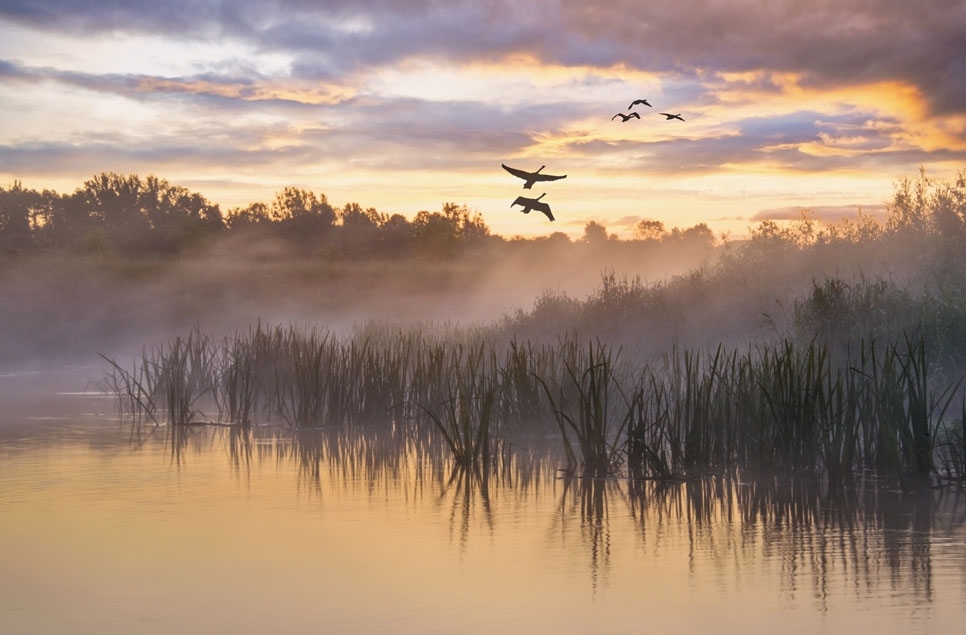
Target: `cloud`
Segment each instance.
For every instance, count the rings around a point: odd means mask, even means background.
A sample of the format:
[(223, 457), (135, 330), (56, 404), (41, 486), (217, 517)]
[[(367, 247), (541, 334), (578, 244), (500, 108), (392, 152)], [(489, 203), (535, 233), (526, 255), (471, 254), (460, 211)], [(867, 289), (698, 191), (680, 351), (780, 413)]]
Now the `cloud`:
[(792, 0), (763, 3), (756, 0), (704, 1), (681, 3), (639, 3), (632, 0), (612, 0), (604, 10), (597, 4), (569, 0), (565, 2), (567, 30), (602, 43), (606, 39), (613, 61), (640, 67), (649, 65), (664, 69), (687, 68), (736, 71), (774, 70), (801, 74), (810, 86), (828, 86), (889, 80), (898, 80), (921, 88), (937, 111), (966, 108), (966, 91), (962, 90), (964, 79), (947, 84), (962, 65), (961, 43), (966, 35), (966, 5), (956, 0), (930, 0), (914, 4), (896, 1), (848, 0), (820, 5)]
[[(898, 137), (901, 129), (897, 122), (875, 119), (872, 113), (850, 112), (838, 115), (807, 111), (801, 111), (770, 117), (753, 117), (729, 122), (723, 132), (710, 131), (696, 136), (665, 137), (655, 136), (654, 140), (634, 139), (583, 139), (573, 141), (568, 148), (577, 156), (607, 158), (619, 163), (618, 170), (641, 171), (658, 174), (708, 173), (739, 165), (766, 167), (778, 170), (819, 172), (887, 165), (899, 166), (966, 159), (966, 149), (944, 149), (928, 150), (906, 144)], [(647, 122), (647, 130), (674, 131), (683, 128), (660, 127), (664, 122)]]
[(33, 83), (55, 82), (92, 91), (146, 100), (175, 96), (192, 97), (200, 100), (209, 99), (224, 107), (230, 101), (271, 103), (278, 106), (312, 106), (337, 103), (351, 96), (351, 92), (336, 85), (326, 86), (317, 84), (310, 87), (287, 84), (255, 74), (220, 74), (211, 72), (181, 77), (168, 77), (142, 74), (92, 73), (60, 70), (48, 67), (33, 67), (6, 60), (0, 60), (0, 79)]
[(222, 3), (213, 1), (172, 0), (167, 2), (157, 2), (153, 0), (131, 0), (121, 3), (107, 3), (96, 0), (7, 0), (0, 7), (0, 17), (21, 24), (47, 31), (56, 31), (75, 34), (122, 33), (155, 34), (162, 33), (194, 37), (210, 34), (210, 30), (217, 25), (236, 23), (230, 12), (222, 12), (219, 7)]
[(295, 53), (294, 71), (307, 78), (329, 77), (366, 67), (398, 63), (400, 59), (444, 57), (455, 62), (491, 60), (526, 54), (551, 64), (613, 66), (672, 73), (773, 70), (800, 74), (807, 86), (835, 86), (894, 79), (920, 88), (936, 113), (966, 110), (966, 75), (961, 43), (966, 39), (966, 6), (960, 0), (924, 0), (914, 3), (891, 0), (844, 0), (819, 6), (796, 0), (775, 0), (766, 4), (756, 0), (698, 0), (686, 3), (642, 3), (635, 0), (611, 0), (605, 4), (575, 0), (546, 0), (529, 3), (414, 0), (361, 0), (353, 3), (292, 0), (195, 1), (106, 3), (92, 0), (11, 0), (0, 5), (0, 18), (42, 29), (78, 33), (166, 34), (178, 38), (227, 37), (267, 50), (283, 50)]
[[(672, 5), (613, 0), (604, 5), (573, 0), (544, 0), (523, 6), (513, 2), (459, 2), (364, 0), (352, 3), (292, 0), (216, 2), (206, 1), (104, 3), (99, 1), (15, 0), (0, 5), (0, 19), (44, 30), (83, 35), (163, 35), (183, 41), (231, 40), (259, 53), (284, 52), (289, 60), (287, 75), (272, 78), (216, 72), (170, 78), (102, 77), (101, 82), (134, 92), (153, 83), (159, 91), (199, 94), (233, 94), (250, 99), (285, 99), (283, 91), (271, 83), (324, 83), (321, 89), (290, 96), (296, 101), (340, 100), (355, 93), (360, 76), (377, 68), (398, 68), (409, 60), (443, 60), (449, 65), (496, 64), (523, 57), (543, 65), (618, 67), (661, 74), (668, 104), (715, 104), (724, 93), (781, 94), (791, 76), (801, 89), (819, 90), (890, 81), (916, 87), (935, 113), (966, 112), (966, 61), (959, 51), (966, 36), (966, 4), (953, 0), (926, 0), (916, 3), (846, 0), (821, 7), (789, 0), (762, 3), (755, 0), (700, 0)], [(93, 84), (94, 78), (80, 75), (58, 79)], [(6, 68), (6, 76), (25, 68)]]

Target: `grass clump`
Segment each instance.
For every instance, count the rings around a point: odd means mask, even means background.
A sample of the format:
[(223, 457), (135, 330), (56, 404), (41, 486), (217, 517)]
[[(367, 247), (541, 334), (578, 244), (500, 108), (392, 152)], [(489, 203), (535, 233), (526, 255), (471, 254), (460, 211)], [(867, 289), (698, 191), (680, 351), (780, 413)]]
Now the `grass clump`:
[(543, 387), (562, 438), (571, 469), (580, 465), (585, 476), (602, 476), (612, 474), (622, 459), (623, 435), (630, 421), (633, 410), (632, 405), (620, 384), (618, 365), (619, 351), (615, 352), (600, 342), (588, 343), (586, 350), (566, 349), (562, 376), (551, 379), (552, 385), (542, 378), (538, 378)]

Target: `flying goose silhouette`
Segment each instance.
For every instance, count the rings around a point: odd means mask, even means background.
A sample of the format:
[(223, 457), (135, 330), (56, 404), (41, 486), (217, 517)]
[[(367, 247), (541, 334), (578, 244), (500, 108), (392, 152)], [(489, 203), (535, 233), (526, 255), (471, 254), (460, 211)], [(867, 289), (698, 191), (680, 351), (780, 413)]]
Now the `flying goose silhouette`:
[(663, 113), (658, 113), (665, 116), (667, 120), (677, 119), (683, 121), (681, 122), (685, 121), (681, 115), (679, 114), (673, 114), (667, 113), (661, 112)]
[(647, 105), (645, 106), (652, 107), (652, 105), (645, 99), (638, 99), (636, 100), (635, 100), (630, 104), (629, 109), (632, 109), (635, 105), (640, 104)]
[(504, 169), (513, 175), (524, 180), (524, 189), (530, 189), (535, 182), (540, 181), (552, 181), (566, 178), (566, 175), (558, 176), (539, 173), (546, 166), (542, 166), (535, 172), (527, 172), (522, 170), (509, 167), (504, 164), (501, 164)]
[(640, 115), (636, 112), (632, 112), (628, 114), (618, 113), (612, 117), (612, 121), (618, 117), (622, 117), (622, 122), (627, 122), (629, 119), (634, 118), (640, 119)]
[(511, 208), (516, 205), (520, 205), (523, 206), (522, 213), (527, 214), (532, 210), (536, 210), (542, 212), (548, 217), (550, 221), (555, 221), (554, 217), (551, 212), (550, 207), (547, 203), (540, 202), (540, 200), (546, 194), (544, 193), (535, 199), (521, 196), (517, 197), (510, 206)]

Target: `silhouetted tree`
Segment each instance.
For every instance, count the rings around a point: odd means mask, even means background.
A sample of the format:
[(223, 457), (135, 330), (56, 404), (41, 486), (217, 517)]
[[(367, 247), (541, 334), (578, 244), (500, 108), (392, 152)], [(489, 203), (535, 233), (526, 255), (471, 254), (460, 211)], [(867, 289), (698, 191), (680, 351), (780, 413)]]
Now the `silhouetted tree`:
[[(148, 238), (150, 227), (148, 216), (143, 211), (141, 205), (141, 179), (136, 175), (124, 176), (114, 173), (101, 173), (85, 182), (74, 194), (74, 199), (83, 217), (90, 222), (91, 228), (98, 230), (94, 235), (107, 241), (107, 247), (114, 247), (122, 251), (135, 252), (149, 250)], [(99, 243), (97, 249), (102, 247)]]
[(31, 210), (39, 206), (41, 198), (35, 190), (25, 190), (20, 181), (15, 181), (8, 191), (0, 187), (0, 251), (8, 251), (28, 249), (33, 245), (31, 229)]
[(421, 255), (437, 258), (450, 258), (456, 253), (459, 234), (457, 226), (452, 219), (438, 212), (419, 211), (411, 223), (412, 229), (412, 240), (415, 252)]
[(182, 186), (172, 186), (166, 181), (150, 175), (142, 183), (140, 202), (142, 211), (146, 214), (150, 225), (152, 249), (156, 251), (174, 252), (224, 228), (224, 223), (218, 206), (209, 202), (200, 194), (191, 192)]
[(606, 228), (600, 223), (596, 221), (590, 221), (585, 225), (584, 234), (581, 240), (589, 246), (598, 247), (606, 244), (608, 240), (608, 236)]
[(54, 234), (75, 244), (79, 241), (84, 248), (97, 250), (107, 248), (129, 253), (152, 252), (174, 252), (203, 237), (219, 231), (223, 226), (220, 209), (200, 195), (151, 175), (143, 179), (136, 175), (123, 176), (113, 173), (102, 173), (89, 180), (71, 196), (54, 222)]
[(29, 210), (30, 216), (30, 225), (32, 237), (32, 244), (37, 247), (51, 248), (57, 246), (56, 226), (66, 198), (51, 190), (45, 190), (34, 199), (34, 203)]
[(381, 236), (380, 227), (387, 219), (372, 207), (365, 210), (357, 203), (350, 203), (345, 205), (339, 213), (340, 223), (336, 231), (337, 238), (338, 252), (342, 254), (357, 257), (369, 256), (377, 252), (380, 248)]
[(673, 228), (670, 233), (664, 237), (663, 241), (684, 243), (698, 247), (713, 247), (716, 241), (713, 231), (704, 223), (700, 223), (686, 229)]
[(816, 243), (831, 245), (843, 243), (850, 244), (879, 241), (883, 236), (885, 228), (875, 217), (863, 213), (860, 207), (856, 221), (846, 218), (835, 224), (829, 225), (816, 234)]
[(481, 214), (477, 212), (471, 214), (467, 206), (454, 203), (443, 203), (442, 214), (453, 223), (458, 239), (465, 245), (473, 245), (480, 244), (490, 235), (490, 231)]
[(659, 240), (666, 234), (664, 223), (657, 220), (643, 219), (635, 225), (634, 232), (635, 237), (641, 240)]
[(400, 214), (396, 213), (389, 216), (382, 224), (380, 228), (380, 242), (383, 255), (390, 257), (399, 257), (410, 254), (412, 250), (412, 239), (414, 231), (411, 222)]
[(925, 173), (925, 169), (921, 167), (919, 177), (916, 181), (912, 181), (908, 178), (901, 179), (896, 185), (896, 189), (891, 203), (888, 207), (889, 215), (887, 223), (888, 229), (894, 233), (905, 232), (910, 232), (922, 233), (930, 226), (930, 218), (928, 200), (931, 183)]
[(319, 249), (324, 245), (336, 222), (337, 214), (324, 195), (293, 187), (288, 187), (276, 195), (270, 209), (271, 218), (275, 222), (281, 236), (304, 249)]
[(227, 214), (225, 221), (227, 227), (231, 230), (248, 230), (255, 227), (267, 227), (272, 221), (269, 208), (265, 203), (257, 202), (248, 205), (244, 208), (232, 208)]
[(556, 246), (567, 246), (572, 244), (570, 237), (565, 232), (556, 231), (545, 237), (539, 237), (533, 240), (547, 244), (545, 245)]

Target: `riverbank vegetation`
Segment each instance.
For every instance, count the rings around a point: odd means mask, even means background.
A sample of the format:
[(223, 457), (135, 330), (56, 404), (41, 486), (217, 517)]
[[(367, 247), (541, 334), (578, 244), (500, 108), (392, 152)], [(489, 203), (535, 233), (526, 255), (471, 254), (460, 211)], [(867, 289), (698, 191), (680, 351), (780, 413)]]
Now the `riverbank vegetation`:
[[(53, 237), (27, 248), (8, 248), (0, 284), (20, 292), (29, 311), (11, 312), (26, 334), (52, 320), (43, 310), (65, 311), (107, 334), (134, 321), (146, 345), (131, 365), (108, 352), (109, 379), (135, 424), (186, 428), (202, 422), (241, 426), (276, 425), (297, 430), (331, 426), (422, 426), (442, 436), (457, 464), (486, 466), (506, 440), (529, 434), (558, 437), (574, 473), (672, 479), (729, 469), (820, 470), (830, 482), (847, 482), (867, 469), (905, 485), (940, 480), (962, 481), (966, 472), (964, 378), (966, 358), (966, 172), (949, 184), (922, 175), (898, 182), (886, 218), (865, 217), (824, 226), (805, 213), (796, 223), (761, 222), (743, 241), (716, 241), (706, 227), (667, 231), (645, 222), (635, 240), (617, 240), (593, 222), (579, 241), (559, 235), (527, 240), (492, 236), (479, 216), (455, 204), (402, 221), (354, 206), (335, 211), (318, 195), (286, 189), (271, 205), (217, 215), (197, 197), (157, 181), (147, 187), (192, 210), (191, 240), (147, 241), (172, 246), (146, 256), (133, 245), (164, 226), (151, 206), (138, 207), (139, 231), (105, 212), (80, 214), (92, 227), (64, 235), (87, 238), (62, 246)], [(143, 183), (113, 177), (90, 183), (69, 199), (97, 210), (95, 192)], [(55, 215), (12, 222), (7, 211), (4, 228), (57, 237)], [(554, 266), (597, 280), (582, 294), (555, 284)], [(38, 298), (34, 291), (52, 281), (59, 294)], [(472, 310), (472, 296), (492, 313), (484, 319)], [(672, 255), (679, 259), (668, 269), (651, 268)], [(48, 345), (61, 343), (54, 328)]]

